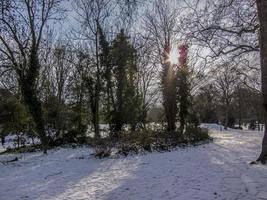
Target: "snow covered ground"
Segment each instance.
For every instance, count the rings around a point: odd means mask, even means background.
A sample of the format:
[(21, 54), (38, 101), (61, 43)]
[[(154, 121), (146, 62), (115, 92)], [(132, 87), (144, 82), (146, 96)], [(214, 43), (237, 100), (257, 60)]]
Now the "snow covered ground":
[(0, 200), (31, 200), (35, 199), (50, 200), (89, 200), (93, 199), (114, 200), (153, 200), (167, 200), (171, 199), (184, 200), (224, 200), (248, 200), (267, 199), (267, 166), (261, 165), (249, 165), (248, 163), (256, 158), (260, 150), (261, 141), (263, 134), (259, 132), (234, 130), (230, 131), (216, 131), (211, 135), (215, 138), (213, 143), (162, 153), (152, 153), (124, 158), (98, 160), (89, 154), (93, 152), (87, 148), (50, 150), (47, 156), (37, 153), (31, 153), (15, 155), (0, 155), (0, 160), (6, 160), (16, 156), (20, 157), (19, 161), (4, 165), (0, 163)]
[[(9, 135), (5, 137), (5, 142), (3, 147), (1, 143), (0, 145), (0, 153), (8, 149), (12, 149), (17, 147), (17, 136), (15, 135), (9, 134), (11, 135)], [(34, 141), (34, 144), (37, 144), (41, 141), (37, 138), (35, 138), (33, 139), (26, 136), (22, 136), (21, 139), (22, 140), (24, 140), (24, 143), (19, 145), (24, 146), (29, 146), (33, 144)]]

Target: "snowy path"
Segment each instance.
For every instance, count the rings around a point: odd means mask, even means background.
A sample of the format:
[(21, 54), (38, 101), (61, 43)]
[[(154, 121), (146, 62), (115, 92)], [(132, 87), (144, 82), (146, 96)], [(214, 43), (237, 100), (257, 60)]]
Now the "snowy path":
[[(24, 154), (19, 162), (7, 165), (0, 164), (0, 200), (30, 200), (37, 199), (50, 200), (54, 199), (67, 200), (95, 199), (112, 200), (139, 200), (143, 199), (148, 200), (170, 200), (174, 199), (181, 200), (239, 200), (248, 200), (267, 199), (267, 166), (259, 165), (249, 165), (248, 163), (255, 159), (260, 150), (260, 146), (262, 134), (258, 132), (238, 131), (233, 132), (219, 132), (212, 135), (215, 139), (213, 143), (200, 146), (181, 149), (172, 152), (160, 153), (153, 153), (141, 156), (136, 156), (118, 159), (110, 159), (98, 160), (89, 156), (90, 152), (86, 148), (72, 149), (62, 149), (49, 152), (48, 156), (44, 156), (39, 153)], [(0, 156), (0, 160), (6, 159), (6, 156)], [(85, 155), (85, 159), (78, 158)]]

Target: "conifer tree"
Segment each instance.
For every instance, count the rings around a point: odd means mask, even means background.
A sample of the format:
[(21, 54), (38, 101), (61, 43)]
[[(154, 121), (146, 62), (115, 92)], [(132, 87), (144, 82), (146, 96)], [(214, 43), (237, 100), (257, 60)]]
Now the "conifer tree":
[(174, 132), (176, 129), (176, 124), (175, 124), (177, 116), (177, 84), (176, 75), (174, 70), (174, 66), (171, 63), (169, 59), (170, 51), (170, 47), (166, 46), (164, 50), (164, 61), (162, 77), (162, 87), (163, 101), (163, 105), (165, 110), (165, 114), (167, 123), (167, 131), (170, 132)]
[(136, 121), (138, 117), (138, 111), (135, 110), (139, 108), (140, 103), (137, 90), (136, 78), (135, 77), (137, 73), (136, 58), (136, 51), (133, 47), (128, 40), (126, 35), (122, 29), (113, 42), (112, 49), (112, 57), (114, 68), (114, 76), (116, 80), (116, 101), (113, 114), (113, 124), (112, 131), (116, 133), (122, 130), (123, 124), (127, 123), (131, 124), (132, 129), (134, 130), (136, 125)]
[(104, 94), (105, 118), (110, 125), (111, 123), (111, 112), (114, 107), (114, 101), (112, 77), (112, 70), (113, 68), (111, 60), (111, 47), (109, 42), (107, 41), (105, 33), (104, 33), (102, 28), (99, 24), (98, 26), (99, 32), (99, 41), (100, 55), (99, 53), (100, 60), (100, 64), (103, 69), (103, 75), (104, 81), (103, 86)]
[(177, 75), (178, 75), (178, 93), (179, 111), (180, 131), (182, 134), (184, 131), (185, 127), (187, 118), (189, 113), (190, 99), (190, 87), (188, 79), (189, 73), (186, 60), (187, 60), (187, 52), (188, 46), (186, 45), (181, 45), (179, 48), (180, 57), (179, 58), (179, 67)]

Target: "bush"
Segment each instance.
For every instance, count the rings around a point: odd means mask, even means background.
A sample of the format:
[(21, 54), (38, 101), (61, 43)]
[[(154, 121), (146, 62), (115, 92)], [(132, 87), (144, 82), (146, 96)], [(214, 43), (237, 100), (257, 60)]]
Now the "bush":
[(117, 146), (118, 151), (117, 154), (127, 156), (130, 154), (138, 154), (139, 152), (139, 148), (140, 150), (139, 146), (138, 146), (135, 144), (121, 144)]
[(8, 147), (5, 151), (1, 152), (0, 155), (8, 153), (8, 154), (11, 153), (25, 153), (34, 152), (41, 151), (41, 145), (33, 145), (31, 146), (22, 146), (18, 148), (12, 148)]
[(111, 155), (112, 151), (112, 146), (113, 146), (111, 141), (107, 139), (103, 139), (101, 140), (95, 141), (95, 143), (93, 143), (93, 144), (95, 151), (95, 157), (97, 157), (101, 159), (107, 157), (109, 157)]
[(201, 141), (206, 141), (210, 139), (208, 133), (208, 129), (202, 129), (193, 125), (188, 125), (186, 131), (184, 134), (177, 132), (172, 132), (154, 131), (150, 129), (144, 129), (139, 131), (131, 132), (125, 131), (120, 133), (117, 138), (109, 137), (111, 138), (103, 138), (99, 141), (93, 145), (95, 148), (95, 156), (99, 158), (109, 157), (112, 153), (113, 148), (117, 150), (115, 154), (120, 155), (126, 156), (134, 154), (137, 154), (141, 152), (150, 152), (154, 150), (161, 152), (164, 151), (169, 151), (174, 148), (178, 146), (184, 146), (188, 144), (193, 144), (197, 143)]
[(202, 141), (210, 139), (208, 132), (208, 129), (207, 128), (203, 128), (192, 126), (189, 125), (186, 129), (185, 135), (189, 138), (187, 138), (189, 142), (195, 142)]
[(138, 133), (137, 134), (136, 140), (135, 142), (145, 150), (148, 151), (152, 151), (152, 146), (155, 142), (155, 135), (153, 131), (149, 129), (145, 129), (147, 130), (143, 130)]
[(95, 157), (97, 157), (101, 159), (107, 157), (109, 157), (111, 154), (111, 148), (108, 148), (104, 146), (99, 146), (95, 148)]

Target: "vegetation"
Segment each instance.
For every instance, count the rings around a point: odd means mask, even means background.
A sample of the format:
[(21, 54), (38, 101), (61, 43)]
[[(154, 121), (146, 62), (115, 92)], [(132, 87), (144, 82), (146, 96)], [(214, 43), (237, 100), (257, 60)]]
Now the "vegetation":
[[(63, 0), (49, 0), (45, 1), (31, 0), (26, 1), (0, 0), (0, 127), (2, 143), (7, 135), (16, 135), (18, 148), (23, 144), (23, 137), (31, 138), (33, 145), (37, 138), (44, 153), (52, 146), (74, 143), (94, 145), (98, 157), (110, 156), (112, 147), (117, 147), (122, 154), (133, 152), (169, 149), (181, 144), (187, 144), (209, 139), (207, 131), (200, 128), (200, 123), (221, 123), (226, 130), (228, 127), (241, 129), (243, 125), (249, 124), (250, 128), (261, 130), (266, 120), (266, 108), (261, 107), (261, 95), (266, 103), (266, 9), (266, 0), (250, 1), (233, 0), (213, 1), (206, 1), (201, 8), (200, 4), (179, 3), (175, 1), (157, 0), (151, 2), (104, 0), (73, 0), (72, 9), (66, 9), (63, 4)], [(267, 155), (267, 132), (266, 128), (262, 152), (258, 160), (265, 162)], [(75, 21), (63, 34), (57, 27), (67, 22), (68, 17)], [(230, 28), (224, 24), (229, 19)], [(261, 36), (259, 41), (257, 31)], [(143, 5), (145, 10), (139, 9)]]

